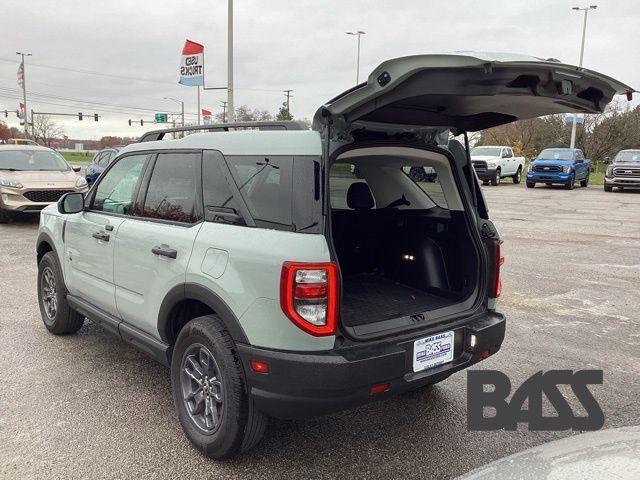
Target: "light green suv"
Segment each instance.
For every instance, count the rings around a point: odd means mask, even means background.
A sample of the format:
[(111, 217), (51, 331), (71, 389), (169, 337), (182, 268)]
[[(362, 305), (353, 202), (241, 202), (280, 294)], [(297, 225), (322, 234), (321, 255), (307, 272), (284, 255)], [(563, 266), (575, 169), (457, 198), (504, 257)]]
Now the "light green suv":
[[(617, 92), (631, 95), (632, 89), (596, 72), (528, 57), (462, 54), (405, 57), (384, 62), (362, 83), (319, 108), (310, 131), (292, 122), (217, 125), (149, 132), (137, 143), (123, 148), (87, 194), (70, 193), (42, 211), (37, 246), (39, 303), (44, 324), (55, 335), (78, 331), (86, 317), (170, 367), (174, 401), (185, 434), (197, 448), (213, 458), (226, 458), (253, 447), (263, 435), (268, 416), (287, 418), (328, 413), (438, 382), (498, 352), (505, 334), (505, 317), (495, 307), (500, 291), (501, 240), (490, 219), (468, 152), (466, 133), (526, 118), (568, 111), (599, 112)], [(424, 182), (409, 174), (414, 167), (435, 173), (438, 182)], [(191, 134), (177, 140), (164, 140), (165, 133), (178, 130)]]

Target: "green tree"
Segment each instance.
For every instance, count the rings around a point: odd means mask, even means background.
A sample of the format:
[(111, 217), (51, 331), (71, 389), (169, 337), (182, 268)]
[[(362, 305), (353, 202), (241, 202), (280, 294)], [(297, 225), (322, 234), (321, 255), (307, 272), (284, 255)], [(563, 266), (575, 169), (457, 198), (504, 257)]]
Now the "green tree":
[(293, 120), (293, 117), (290, 112), (287, 105), (287, 101), (283, 102), (277, 115), (276, 114), (276, 119), (279, 120), (284, 121), (289, 120)]

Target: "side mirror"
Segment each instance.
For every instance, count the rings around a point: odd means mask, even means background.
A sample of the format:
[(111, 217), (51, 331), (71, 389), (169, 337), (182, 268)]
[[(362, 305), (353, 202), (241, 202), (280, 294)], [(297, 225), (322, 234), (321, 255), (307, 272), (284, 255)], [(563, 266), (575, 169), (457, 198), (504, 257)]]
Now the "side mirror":
[(81, 171), (81, 167), (79, 166), (72, 166), (73, 171), (75, 172), (79, 172)]
[(606, 164), (610, 164), (611, 162), (611, 161), (609, 156), (605, 156), (603, 162)]
[(57, 208), (60, 213), (65, 214), (70, 214), (82, 212), (84, 208), (84, 194), (77, 192), (70, 192), (65, 194), (58, 200), (57, 204)]

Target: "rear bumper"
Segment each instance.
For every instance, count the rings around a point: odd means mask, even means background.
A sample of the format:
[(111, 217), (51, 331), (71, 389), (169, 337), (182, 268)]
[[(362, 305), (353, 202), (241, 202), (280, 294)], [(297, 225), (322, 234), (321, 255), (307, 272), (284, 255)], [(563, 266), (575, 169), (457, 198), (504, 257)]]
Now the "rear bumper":
[[(489, 312), (454, 330), (454, 361), (425, 371), (413, 373), (412, 361), (414, 340), (430, 335), (419, 335), (402, 341), (364, 345), (324, 352), (297, 353), (268, 350), (240, 344), (238, 348), (247, 377), (248, 387), (257, 407), (266, 414), (279, 418), (298, 418), (334, 412), (363, 404), (395, 394), (415, 389), (442, 380), (455, 372), (468, 367), (483, 359), (480, 353), (493, 354), (499, 350), (505, 335), (505, 319), (503, 315), (495, 312)], [(269, 374), (256, 373), (249, 368), (251, 359), (266, 362), (269, 366)], [(370, 395), (370, 387), (387, 382), (390, 386), (386, 393)], [(467, 348), (471, 333), (478, 339), (474, 349)], [(445, 326), (442, 331), (448, 330)]]
[(526, 181), (530, 183), (556, 183), (567, 184), (570, 180), (573, 174), (571, 173), (550, 173), (528, 172), (526, 176)]

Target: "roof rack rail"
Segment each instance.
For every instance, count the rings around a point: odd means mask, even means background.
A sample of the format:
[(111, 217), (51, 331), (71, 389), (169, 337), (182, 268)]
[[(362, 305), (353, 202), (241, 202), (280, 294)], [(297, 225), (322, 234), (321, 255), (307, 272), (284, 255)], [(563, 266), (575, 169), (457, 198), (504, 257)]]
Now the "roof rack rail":
[(144, 133), (139, 139), (139, 143), (162, 140), (166, 134), (184, 132), (204, 131), (205, 132), (225, 132), (235, 129), (281, 130), (307, 130), (308, 128), (304, 123), (296, 121), (254, 121), (250, 122), (238, 122), (215, 124), (178, 127), (152, 131)]

